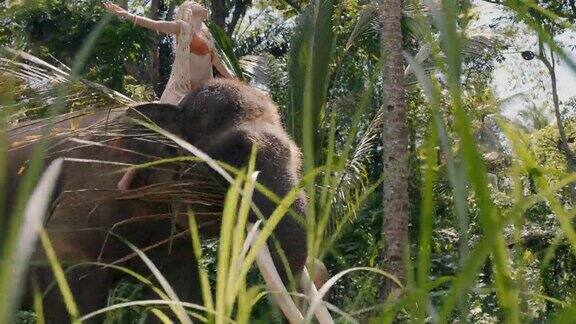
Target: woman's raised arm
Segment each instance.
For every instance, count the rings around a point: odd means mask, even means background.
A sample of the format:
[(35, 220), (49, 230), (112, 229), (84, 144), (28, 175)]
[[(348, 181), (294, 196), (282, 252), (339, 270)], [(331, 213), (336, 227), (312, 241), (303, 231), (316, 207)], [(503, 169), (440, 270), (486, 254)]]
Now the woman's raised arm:
[(180, 24), (175, 21), (158, 21), (132, 14), (115, 4), (108, 2), (102, 4), (106, 10), (111, 13), (117, 16), (128, 20), (133, 22), (137, 25), (166, 34), (173, 34), (177, 35), (180, 31)]

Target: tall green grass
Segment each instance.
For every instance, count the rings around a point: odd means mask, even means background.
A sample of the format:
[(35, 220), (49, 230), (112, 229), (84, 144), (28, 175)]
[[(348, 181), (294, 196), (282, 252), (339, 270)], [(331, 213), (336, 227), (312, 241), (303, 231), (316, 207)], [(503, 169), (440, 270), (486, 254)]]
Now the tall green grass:
[[(550, 205), (561, 229), (557, 241), (565, 237), (576, 254), (576, 234), (573, 224), (574, 212), (566, 208), (557, 197), (559, 191), (576, 177), (568, 173), (556, 186), (546, 182), (546, 171), (527, 150), (521, 134), (502, 120), (501, 127), (512, 144), (515, 159), (510, 171), (515, 181), (515, 194), (511, 208), (501, 209), (493, 203), (485, 166), (472, 130), (470, 117), (463, 104), (465, 97), (461, 87), (462, 67), (462, 50), (466, 41), (464, 31), (469, 3), (446, 0), (439, 2), (425, 1), (426, 11), (414, 10), (414, 22), (420, 32), (421, 42), (432, 49), (432, 59), (439, 74), (430, 73), (409, 54), (405, 55), (427, 99), (427, 108), (433, 118), (429, 121), (427, 138), (420, 148), (423, 153), (423, 178), (415, 255), (406, 258), (406, 283), (397, 282), (400, 293), (371, 309), (367, 318), (361, 313), (362, 321), (391, 322), (401, 319), (411, 322), (468, 322), (469, 298), (483, 266), (490, 260), (493, 282), (490, 288), (496, 295), (503, 322), (520, 323), (526, 320), (520, 305), (529, 297), (522, 290), (522, 268), (527, 266), (517, 260), (520, 243), (510, 248), (503, 230), (514, 225), (519, 232), (524, 212), (538, 202), (545, 201)], [(338, 150), (335, 135), (337, 111), (331, 115), (325, 112), (330, 76), (338, 72), (333, 63), (339, 59), (333, 51), (332, 19), (339, 13), (336, 1), (313, 1), (302, 15), (291, 58), (291, 110), (295, 121), (289, 125), (302, 144), (304, 164), (302, 182), (284, 197), (277, 197), (259, 184), (255, 167), (256, 147), (252, 152), (250, 162), (245, 170), (237, 170), (212, 159), (181, 139), (146, 122), (141, 123), (171, 140), (195, 157), (202, 160), (219, 173), (231, 184), (226, 196), (218, 250), (216, 279), (211, 282), (209, 272), (198, 261), (204, 306), (181, 301), (156, 267), (142, 251), (126, 242), (151, 270), (161, 287), (154, 287), (149, 279), (123, 267), (106, 265), (112, 269), (123, 272), (155, 290), (160, 299), (128, 301), (110, 306), (90, 314), (79, 314), (65, 279), (65, 274), (44, 231), (38, 233), (57, 279), (57, 285), (63, 295), (72, 321), (81, 322), (106, 313), (132, 307), (141, 307), (166, 323), (173, 312), (180, 322), (191, 322), (192, 318), (204, 322), (226, 323), (230, 322), (249, 323), (254, 309), (270, 291), (246, 279), (260, 249), (264, 246), (282, 217), (290, 217), (290, 206), (304, 188), (309, 199), (305, 224), (308, 236), (308, 255), (320, 258), (329, 253), (343, 228), (351, 223), (354, 214), (371, 195), (375, 195), (386, 175), (365, 187), (361, 195), (353, 196), (344, 181), (362, 137), (360, 124), (373, 94), (379, 72), (369, 81), (353, 118), (350, 132), (344, 139), (343, 150)], [(451, 276), (435, 278), (431, 264), (436, 207), (434, 188), (439, 179), (439, 155), (445, 158), (448, 180), (451, 186), (459, 234), (459, 270)], [(41, 172), (42, 143), (35, 153), (9, 226), (0, 230), (3, 234), (0, 261), (0, 294), (9, 303), (0, 303), (0, 323), (10, 322), (16, 312), (20, 287), (14, 287), (11, 281), (17, 275), (10, 272), (21, 230), (25, 205), (40, 203), (28, 199)], [(251, 199), (254, 190), (258, 190), (278, 203), (277, 209), (262, 224), (261, 233), (249, 247), (245, 244), (250, 235), (245, 232), (249, 211), (256, 211)], [(310, 322), (322, 295), (352, 272), (367, 271), (398, 281), (377, 267), (351, 267), (338, 272), (319, 290), (320, 296), (310, 301), (305, 317)], [(469, 242), (468, 196), (472, 196), (477, 207), (482, 234), (477, 242)], [(544, 33), (525, 13), (522, 4), (534, 7), (547, 15), (551, 13), (527, 1), (514, 2), (507, 1), (506, 5), (538, 33)], [(194, 215), (190, 212), (189, 221), (193, 252), (200, 261), (205, 258)], [(537, 175), (537, 193), (529, 196), (522, 194), (520, 176), (530, 172)], [(98, 33), (98, 28), (89, 37), (72, 70), (72, 78), (78, 78), (80, 69)], [(558, 322), (574, 320), (575, 306), (546, 296), (540, 296), (563, 305)], [(352, 322), (359, 320), (348, 310), (328, 305), (341, 322)], [(34, 299), (38, 322), (42, 322), (42, 304), (37, 291)], [(563, 58), (567, 56), (552, 39), (545, 38), (548, 45)], [(329, 134), (322, 134), (317, 131), (319, 123), (331, 124)], [(3, 118), (0, 140), (6, 150), (5, 123)], [(444, 117), (447, 113), (453, 117), (453, 124), (449, 127)], [(231, 44), (225, 44), (226, 56), (231, 57)], [(348, 205), (344, 212), (334, 202)], [(13, 98), (4, 98), (3, 105), (7, 105)], [(568, 61), (571, 68), (576, 72), (576, 65)], [(1, 168), (0, 179), (6, 177)], [(6, 163), (0, 158), (0, 167)]]

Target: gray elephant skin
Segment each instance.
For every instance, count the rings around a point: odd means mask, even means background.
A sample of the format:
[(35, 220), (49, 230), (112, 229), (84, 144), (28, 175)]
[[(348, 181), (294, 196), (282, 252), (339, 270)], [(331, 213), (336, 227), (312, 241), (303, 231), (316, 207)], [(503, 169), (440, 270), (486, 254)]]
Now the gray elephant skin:
[[(148, 103), (126, 109), (97, 112), (56, 121), (43, 162), (46, 167), (54, 158), (66, 158), (54, 195), (52, 206), (44, 224), (60, 261), (65, 267), (88, 262), (119, 263), (145, 275), (151, 274), (121, 239), (109, 234), (114, 233), (145, 251), (173, 287), (181, 300), (202, 303), (197, 276), (197, 267), (187, 229), (187, 210), (192, 210), (196, 216), (200, 232), (205, 237), (218, 235), (223, 201), (229, 183), (203, 163), (191, 161), (165, 163), (139, 169), (129, 179), (127, 190), (118, 190), (118, 184), (125, 174), (126, 165), (191, 155), (168, 139), (134, 121), (138, 119), (154, 124), (190, 143), (213, 158), (238, 168), (246, 167), (253, 144), (257, 145), (256, 170), (260, 171), (258, 181), (281, 198), (299, 183), (300, 151), (285, 132), (276, 106), (267, 96), (237, 81), (218, 79), (206, 83), (185, 97), (178, 106), (158, 103)], [(109, 292), (125, 275), (120, 271), (95, 265), (73, 266), (66, 274), (81, 315), (105, 307)], [(42, 131), (43, 122), (37, 121), (9, 130), (8, 173), (5, 193), (6, 205), (4, 215), (10, 214), (18, 187), (28, 168), (28, 160), (34, 147), (32, 139)], [(301, 222), (286, 214), (273, 233), (285, 254), (293, 274), (298, 275), (304, 266), (306, 258), (306, 234)], [(57, 286), (44, 297), (44, 310), (48, 323), (67, 323), (69, 319)], [(38, 246), (28, 276), (38, 281), (43, 291), (53, 283), (53, 277), (42, 250)], [(269, 216), (277, 205), (256, 190), (252, 200), (265, 217)], [(305, 199), (303, 192), (291, 207), (300, 216), (305, 213)], [(275, 263), (285, 282), (287, 275), (279, 257), (273, 253)], [(145, 299), (159, 299), (151, 290)], [(250, 222), (256, 221), (256, 216), (251, 213)], [(5, 226), (10, 219), (0, 220)], [(95, 322), (103, 321), (100, 316)]]

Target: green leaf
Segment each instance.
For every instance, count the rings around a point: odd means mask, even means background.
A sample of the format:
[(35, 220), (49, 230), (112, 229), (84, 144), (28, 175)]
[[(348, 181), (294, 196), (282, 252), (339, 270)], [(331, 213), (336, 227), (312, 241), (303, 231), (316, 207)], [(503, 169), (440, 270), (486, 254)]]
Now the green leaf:
[(232, 40), (221, 27), (212, 22), (208, 22), (208, 27), (216, 43), (218, 51), (218, 55), (222, 58), (223, 62), (227, 65), (229, 69), (233, 71), (238, 79), (242, 81), (244, 80), (244, 76), (241, 68), (239, 62), (234, 53), (233, 41)]

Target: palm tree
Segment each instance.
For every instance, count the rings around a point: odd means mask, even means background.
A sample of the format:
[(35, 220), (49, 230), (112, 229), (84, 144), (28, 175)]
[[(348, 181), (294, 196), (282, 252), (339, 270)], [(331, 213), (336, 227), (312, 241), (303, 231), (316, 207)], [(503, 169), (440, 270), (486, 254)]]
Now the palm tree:
[[(402, 33), (401, 29), (402, 7), (403, 0), (382, 0), (380, 4), (381, 40), (381, 45), (385, 61), (383, 72), (384, 87), (383, 92), (384, 97), (383, 144), (383, 159), (385, 179), (383, 185), (383, 215), (382, 236), (386, 244), (383, 256), (383, 269), (401, 280), (404, 276), (403, 262), (404, 248), (407, 242), (409, 213), (408, 208), (408, 169), (407, 165), (408, 149), (408, 133), (406, 125), (406, 108), (404, 96), (404, 64), (402, 48)], [(387, 298), (394, 288), (393, 283), (388, 279), (381, 291), (382, 298)]]

